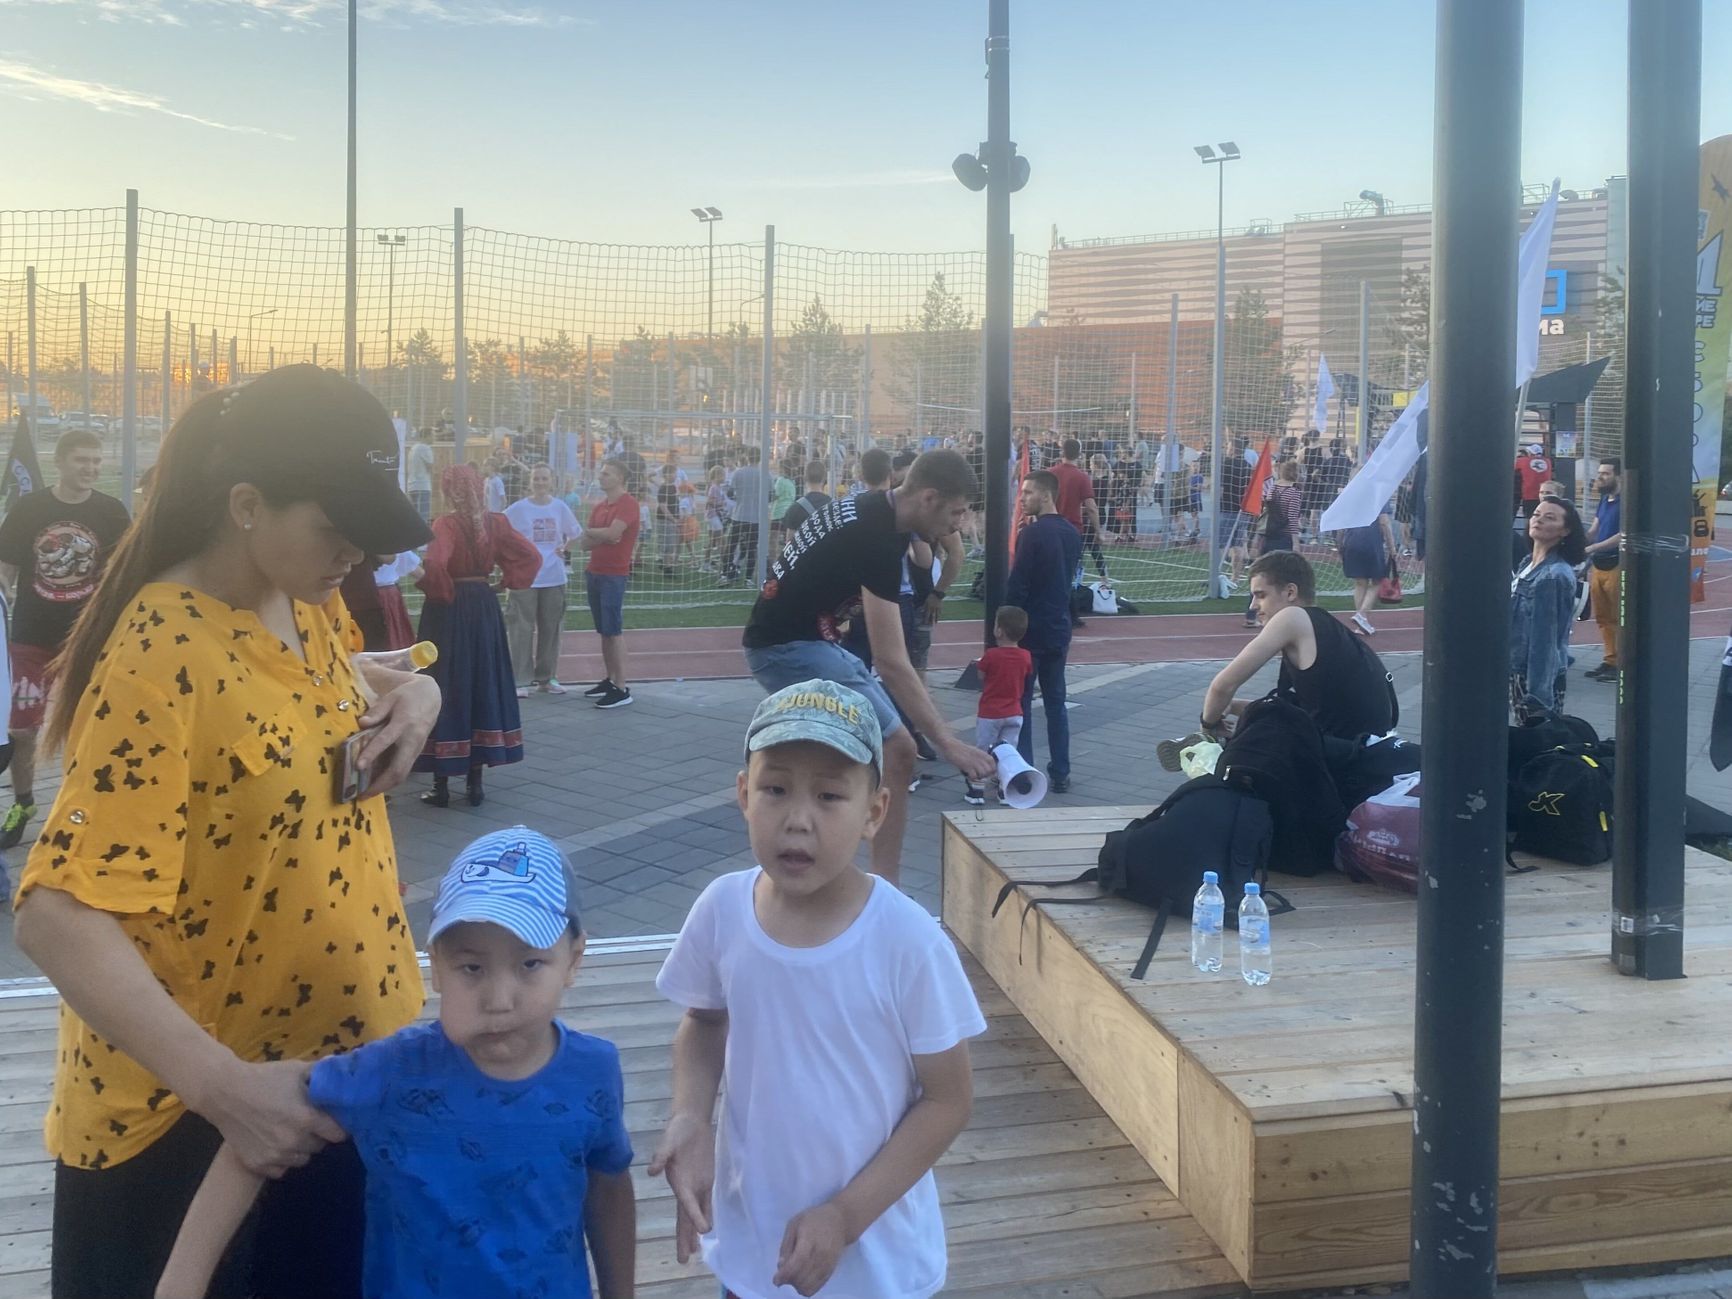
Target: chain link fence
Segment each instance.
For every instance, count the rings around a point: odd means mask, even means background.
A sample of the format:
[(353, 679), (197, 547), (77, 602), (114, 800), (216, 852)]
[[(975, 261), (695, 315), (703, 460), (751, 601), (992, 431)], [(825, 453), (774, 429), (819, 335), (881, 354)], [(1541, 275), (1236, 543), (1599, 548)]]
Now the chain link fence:
[[(523, 490), (523, 466), (547, 462), (580, 518), (597, 498), (599, 462), (624, 450), (645, 521), (628, 602), (638, 611), (748, 605), (755, 591), (751, 525), (772, 546), (780, 514), (808, 487), (807, 465), (823, 468), (810, 484), (834, 495), (859, 481), (863, 453), (955, 446), (983, 467), (980, 383), (986, 266), (983, 253), (870, 254), (766, 241), (640, 247), (566, 241), (463, 226), (459, 212), (450, 224), (360, 230), (355, 362), (360, 380), (411, 429), (426, 430), (439, 463), (495, 464), (508, 497)], [(1229, 242), (1221, 493), (1211, 486), (1215, 249), (1138, 277), (1063, 250), (1016, 257), (1012, 419), (1037, 465), (1076, 440), (1100, 510), (1084, 561), (1138, 605), (1205, 597), (1211, 529), (1222, 532), (1225, 574), (1236, 578), (1259, 543), (1239, 527), (1237, 490), (1266, 446), (1272, 461), (1295, 460), (1306, 512), (1301, 539), (1325, 593), (1348, 593), (1332, 538), (1315, 534), (1315, 517), (1425, 376), (1426, 281), (1385, 244), (1366, 240), (1272, 281), (1251, 233)], [(120, 452), (129, 257), (136, 277), (136, 465), (152, 464), (162, 432), (200, 394), (291, 362), (344, 365), (344, 230), (223, 221), (138, 208), (136, 245), (128, 242), (126, 208), (71, 211), (0, 211), (0, 311), (9, 413), (29, 408), (44, 451), (63, 428), (92, 427)], [(1394, 504), (1403, 575), (1410, 590), (1423, 586), (1423, 505), (1405, 488)], [(757, 500), (729, 490), (736, 468), (768, 454)], [(1546, 367), (1586, 359), (1582, 339), (1546, 340)], [(1321, 355), (1335, 378), (1335, 395), (1319, 418), (1315, 387)], [(1594, 392), (1607, 414), (1621, 405), (1617, 363)], [(1614, 447), (1605, 417), (1595, 454)]]

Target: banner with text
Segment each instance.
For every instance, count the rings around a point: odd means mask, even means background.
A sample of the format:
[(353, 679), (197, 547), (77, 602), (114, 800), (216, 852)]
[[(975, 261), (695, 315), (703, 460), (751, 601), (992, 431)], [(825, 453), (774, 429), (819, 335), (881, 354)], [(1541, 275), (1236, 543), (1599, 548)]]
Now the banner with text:
[(1696, 507), (1692, 525), (1692, 601), (1705, 600), (1704, 574), (1713, 533), (1719, 484), (1729, 353), (1732, 348), (1732, 322), (1724, 302), (1727, 279), (1732, 278), (1732, 252), (1725, 249), (1732, 222), (1732, 134), (1708, 141), (1701, 147), (1695, 304), (1693, 449)]

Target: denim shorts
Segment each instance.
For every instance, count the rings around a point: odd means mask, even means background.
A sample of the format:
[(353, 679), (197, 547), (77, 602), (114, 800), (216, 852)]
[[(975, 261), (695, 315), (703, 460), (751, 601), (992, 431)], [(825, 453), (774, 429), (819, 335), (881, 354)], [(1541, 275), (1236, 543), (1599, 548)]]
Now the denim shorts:
[(595, 623), (596, 630), (601, 636), (614, 637), (623, 635), (623, 601), (628, 581), (627, 575), (600, 574), (586, 572), (586, 590), (589, 610)]
[(747, 664), (757, 682), (769, 693), (813, 679), (821, 679), (850, 688), (865, 697), (872, 706), (878, 719), (882, 735), (887, 739), (902, 723), (894, 703), (883, 685), (858, 657), (839, 645), (826, 641), (815, 640), (793, 642), (762, 648), (745, 650)]

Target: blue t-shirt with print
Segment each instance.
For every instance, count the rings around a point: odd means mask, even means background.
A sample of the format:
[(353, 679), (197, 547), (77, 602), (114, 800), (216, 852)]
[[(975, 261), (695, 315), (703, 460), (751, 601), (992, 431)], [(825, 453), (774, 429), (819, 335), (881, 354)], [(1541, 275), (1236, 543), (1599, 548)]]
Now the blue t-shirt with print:
[(617, 1050), (612, 1043), (555, 1024), (560, 1039), (550, 1063), (530, 1078), (508, 1082), (483, 1074), (437, 1023), (411, 1025), (388, 1038), (318, 1062), (310, 1077), (310, 1099), (350, 1133), (367, 1171), (363, 1293), (370, 1299), (495, 1296), (505, 1299), (581, 1298), (591, 1294), (583, 1228), (588, 1173), (622, 1173), (633, 1153), (622, 1116), (623, 1086)]

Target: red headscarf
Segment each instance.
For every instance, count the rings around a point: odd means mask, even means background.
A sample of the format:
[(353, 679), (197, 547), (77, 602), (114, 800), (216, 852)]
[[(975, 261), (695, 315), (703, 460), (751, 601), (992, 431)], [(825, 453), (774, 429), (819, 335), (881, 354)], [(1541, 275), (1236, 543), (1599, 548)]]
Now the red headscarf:
[(446, 468), (442, 474), (441, 485), (450, 512), (467, 522), (478, 537), (484, 533), (486, 511), (484, 483), (474, 465), (461, 463)]

